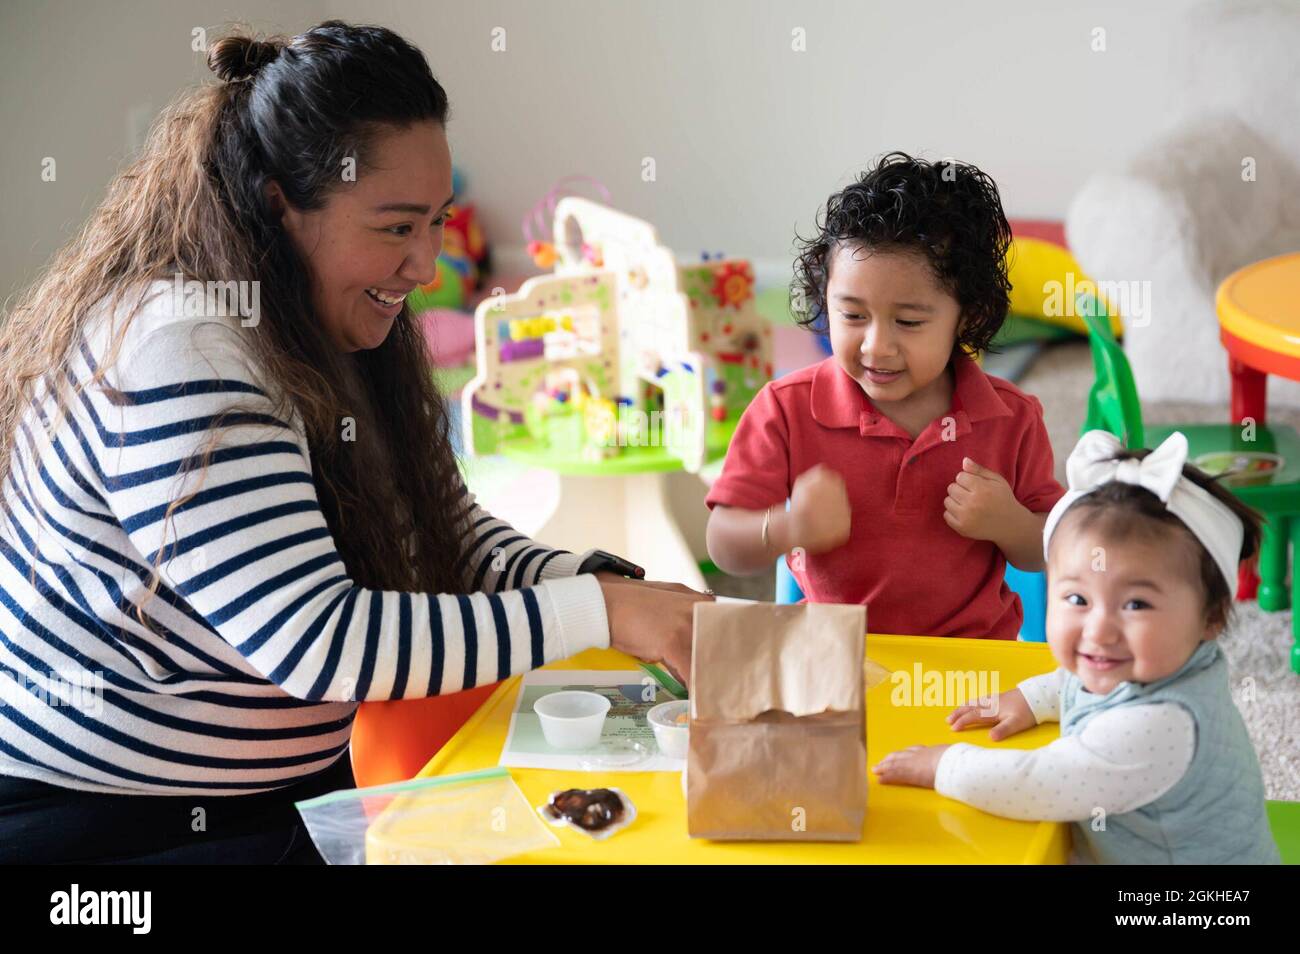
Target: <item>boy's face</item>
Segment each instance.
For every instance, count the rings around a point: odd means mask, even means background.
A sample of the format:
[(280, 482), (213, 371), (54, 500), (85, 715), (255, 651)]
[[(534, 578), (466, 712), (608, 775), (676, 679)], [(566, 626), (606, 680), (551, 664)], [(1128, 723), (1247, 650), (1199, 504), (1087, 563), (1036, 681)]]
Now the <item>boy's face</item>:
[(1162, 539), (1146, 540), (1134, 537), (1110, 545), (1092, 525), (1075, 530), (1081, 522), (1076, 516), (1066, 516), (1052, 536), (1048, 561), (1047, 639), (1058, 665), (1077, 675), (1091, 694), (1106, 694), (1123, 682), (1151, 683), (1171, 675), (1184, 665), (1202, 641), (1218, 635), (1206, 621), (1194, 542), (1174, 529), (1166, 530)]
[(857, 247), (840, 247), (831, 258), (826, 294), (832, 350), (840, 366), (863, 388), (874, 404), (897, 405), (921, 401), (941, 382), (956, 342), (961, 310), (957, 300), (936, 281), (929, 263), (921, 253), (906, 251), (872, 251)]

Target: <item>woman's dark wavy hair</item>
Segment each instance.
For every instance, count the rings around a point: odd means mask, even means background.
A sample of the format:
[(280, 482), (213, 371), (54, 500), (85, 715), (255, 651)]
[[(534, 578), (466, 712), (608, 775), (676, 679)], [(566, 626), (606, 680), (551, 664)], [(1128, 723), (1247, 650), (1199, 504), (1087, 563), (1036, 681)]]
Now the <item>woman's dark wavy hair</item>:
[[(1160, 542), (1181, 538), (1184, 551), (1194, 556), (1190, 560), (1204, 596), (1204, 613), (1207, 623), (1221, 628), (1230, 622), (1234, 605), (1234, 595), (1212, 555), (1179, 518), (1167, 510), (1158, 496), (1145, 488), (1124, 482), (1112, 481), (1075, 501), (1061, 518), (1058, 528), (1068, 519), (1080, 529), (1095, 527), (1105, 539), (1119, 541), (1136, 538)], [(1261, 538), (1261, 516), (1205, 472), (1191, 464), (1184, 464), (1183, 475), (1229, 508), (1243, 524), (1244, 532), (1239, 562), (1250, 561), (1258, 555)], [(1115, 454), (1111, 460), (1141, 460), (1151, 453), (1150, 449), (1124, 449)]]
[[(468, 530), (466, 503), (452, 447), (446, 405), (432, 379), (421, 328), (404, 308), (381, 347), (344, 355), (331, 344), (312, 306), (312, 276), (267, 200), (265, 186), (274, 180), (294, 207), (318, 210), (334, 192), (347, 188), (344, 159), (355, 157), (356, 178), (365, 174), (379, 134), (421, 122), (446, 123), (449, 102), (420, 51), (387, 29), (328, 21), (291, 39), (226, 35), (211, 46), (207, 63), (221, 81), (183, 94), (161, 114), (138, 158), (116, 178), (78, 236), (60, 251), (10, 315), (0, 336), (0, 482), (4, 479), (33, 381), (44, 378), (62, 382), (98, 302), (115, 309), (151, 281), (180, 274), (197, 281), (260, 281), (260, 321), (246, 329), (259, 369), (284, 421), (298, 414), (306, 430), (318, 500), (350, 577), (363, 588), (462, 593), (467, 587), (462, 548)], [(116, 359), (127, 327), (123, 322), (91, 383), (98, 383)], [(221, 434), (218, 430), (194, 468), (200, 486)], [(153, 558), (155, 592), (167, 557), (165, 546)], [(198, 489), (189, 485), (167, 511), (169, 516)], [(60, 391), (55, 411), (61, 415), (71, 395)]]
[[(383, 345), (347, 356), (337, 353), (311, 312), (309, 273), (266, 205), (264, 186), (277, 181), (291, 206), (318, 210), (342, 184), (345, 160), (355, 159), (358, 179), (368, 170), (371, 144), (384, 130), (429, 121), (446, 125), (449, 101), (421, 52), (389, 29), (328, 21), (289, 41), (256, 42), (236, 35), (216, 42), (208, 62), (231, 90), (211, 159), (211, 173), (240, 230), (264, 253), (265, 286), (287, 291), (283, 321), (273, 323), (272, 357), (295, 376), (314, 380), (310, 428), (315, 478), (329, 525), (354, 579), (367, 587), (445, 592), (465, 589), (456, 543), (461, 538), (458, 478), (445, 402), (433, 384), (421, 329), (405, 305)], [(342, 441), (340, 419), (354, 417), (356, 441)], [(349, 389), (347, 364), (355, 364), (359, 389)], [(408, 557), (407, 540), (416, 548)]]
[(1005, 318), (1010, 303), (1006, 256), (1012, 237), (995, 182), (976, 167), (948, 160), (932, 163), (897, 151), (887, 154), (849, 186), (831, 196), (817, 222), (817, 233), (810, 238), (796, 237), (797, 254), (791, 300), (792, 311), (799, 324), (818, 333), (825, 333), (827, 314), (826, 290), (831, 262), (837, 251), (844, 247), (874, 251), (917, 251), (926, 257), (938, 282), (958, 301), (962, 312), (956, 344), (970, 354), (986, 350)]

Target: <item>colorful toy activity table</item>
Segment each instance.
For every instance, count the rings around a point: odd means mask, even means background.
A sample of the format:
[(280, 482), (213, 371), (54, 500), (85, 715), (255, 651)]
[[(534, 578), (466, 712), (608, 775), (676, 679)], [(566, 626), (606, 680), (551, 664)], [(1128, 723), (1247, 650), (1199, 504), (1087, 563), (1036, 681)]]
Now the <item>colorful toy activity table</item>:
[(680, 263), (649, 222), (579, 196), (566, 195), (550, 206), (552, 242), (545, 243), (548, 273), (528, 278), (517, 291), (490, 295), (475, 308), (475, 372), (461, 393), (462, 444), (467, 456), (501, 455), (558, 477), (558, 503), (539, 520), (515, 527), (541, 542), (576, 552), (596, 548), (617, 552), (645, 567), (648, 577), (704, 588), (699, 562), (706, 557), (704, 486), (686, 476), (723, 456), (740, 415), (773, 374), (772, 327), (755, 307), (753, 267), (747, 260), (704, 256), (702, 263)]
[(1292, 253), (1251, 264), (1230, 275), (1219, 286), (1216, 303), (1222, 342), (1229, 355), (1229, 366), (1232, 380), (1231, 417), (1235, 424), (1251, 417), (1258, 425), (1266, 422), (1266, 375), (1273, 374), (1300, 381), (1300, 253)]
[[(685, 799), (678, 772), (568, 772), (511, 768), (511, 773), (532, 806), (544, 805), (552, 792), (574, 787), (616, 787), (626, 792), (638, 809), (635, 822), (606, 841), (596, 841), (577, 831), (556, 829), (562, 845), (510, 859), (515, 864), (1064, 864), (1070, 846), (1068, 825), (1024, 822), (996, 817), (924, 789), (881, 785), (870, 775), (865, 834), (859, 843), (717, 842), (691, 839), (687, 832)], [(897, 675), (867, 692), (867, 765), (875, 765), (885, 754), (910, 745), (964, 741), (996, 747), (1035, 748), (1049, 743), (1059, 735), (1055, 725), (1044, 725), (999, 743), (989, 742), (986, 728), (954, 733), (944, 721), (952, 706), (921, 705), (916, 681), (929, 673), (985, 673), (986, 686), (1004, 691), (1026, 677), (1051, 670), (1055, 666), (1046, 645), (992, 640), (876, 635), (867, 635), (867, 656)], [(418, 777), (449, 775), (497, 766), (521, 682), (518, 676), (503, 683), (462, 729), (439, 751)], [(614, 650), (593, 650), (549, 667), (560, 669), (631, 669), (635, 661)]]

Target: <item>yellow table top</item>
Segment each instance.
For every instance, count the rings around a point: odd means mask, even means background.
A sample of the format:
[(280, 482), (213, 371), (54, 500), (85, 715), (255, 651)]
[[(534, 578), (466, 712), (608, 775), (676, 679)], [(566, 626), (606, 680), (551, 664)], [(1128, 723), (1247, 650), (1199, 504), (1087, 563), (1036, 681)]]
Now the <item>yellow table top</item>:
[[(1024, 822), (995, 817), (926, 789), (880, 785), (870, 773), (864, 838), (858, 843), (714, 842), (689, 838), (680, 772), (587, 773), (511, 768), (510, 772), (531, 805), (542, 806), (553, 792), (569, 788), (618, 787), (630, 797), (638, 812), (634, 823), (603, 842), (568, 828), (555, 828), (562, 845), (513, 858), (513, 863), (716, 864), (963, 864), (1064, 863), (1069, 847), (1068, 825)], [(867, 656), (892, 671), (908, 673), (908, 681), (889, 679), (867, 692), (868, 765), (874, 765), (889, 752), (912, 745), (964, 741), (992, 747), (1037, 748), (1058, 736), (1056, 724), (1043, 725), (1002, 742), (989, 742), (986, 728), (954, 733), (944, 721), (952, 706), (894, 705), (894, 697), (921, 700), (917, 681), (932, 672), (985, 673), (987, 689), (1005, 691), (1027, 677), (1052, 670), (1055, 664), (1045, 644), (973, 639), (867, 635)], [(521, 680), (517, 676), (503, 683), (482, 707), (423, 769), (420, 778), (484, 769), (498, 765)], [(554, 669), (636, 669), (635, 660), (614, 650), (592, 650), (548, 667)]]
[(1221, 327), (1238, 338), (1268, 350), (1300, 359), (1300, 253), (1290, 253), (1251, 264), (1233, 273), (1220, 284), (1216, 298), (1216, 307)]

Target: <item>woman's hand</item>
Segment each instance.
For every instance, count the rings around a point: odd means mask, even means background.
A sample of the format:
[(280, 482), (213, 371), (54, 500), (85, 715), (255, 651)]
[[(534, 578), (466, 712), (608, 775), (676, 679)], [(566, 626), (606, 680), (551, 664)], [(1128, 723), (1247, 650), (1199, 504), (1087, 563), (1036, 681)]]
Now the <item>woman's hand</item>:
[(702, 601), (712, 601), (713, 597), (674, 583), (636, 581), (605, 573), (596, 573), (605, 598), (611, 647), (645, 661), (662, 662), (678, 682), (689, 687), (694, 605)]
[(954, 731), (959, 731), (969, 727), (991, 725), (989, 736), (990, 741), (1000, 740), (1035, 726), (1037, 721), (1023, 693), (1016, 687), (993, 698), (984, 698), (975, 703), (957, 707), (946, 719)]
[(899, 784), (933, 789), (939, 761), (950, 745), (938, 745), (930, 746), (916, 745), (888, 755), (872, 769), (883, 784)]

